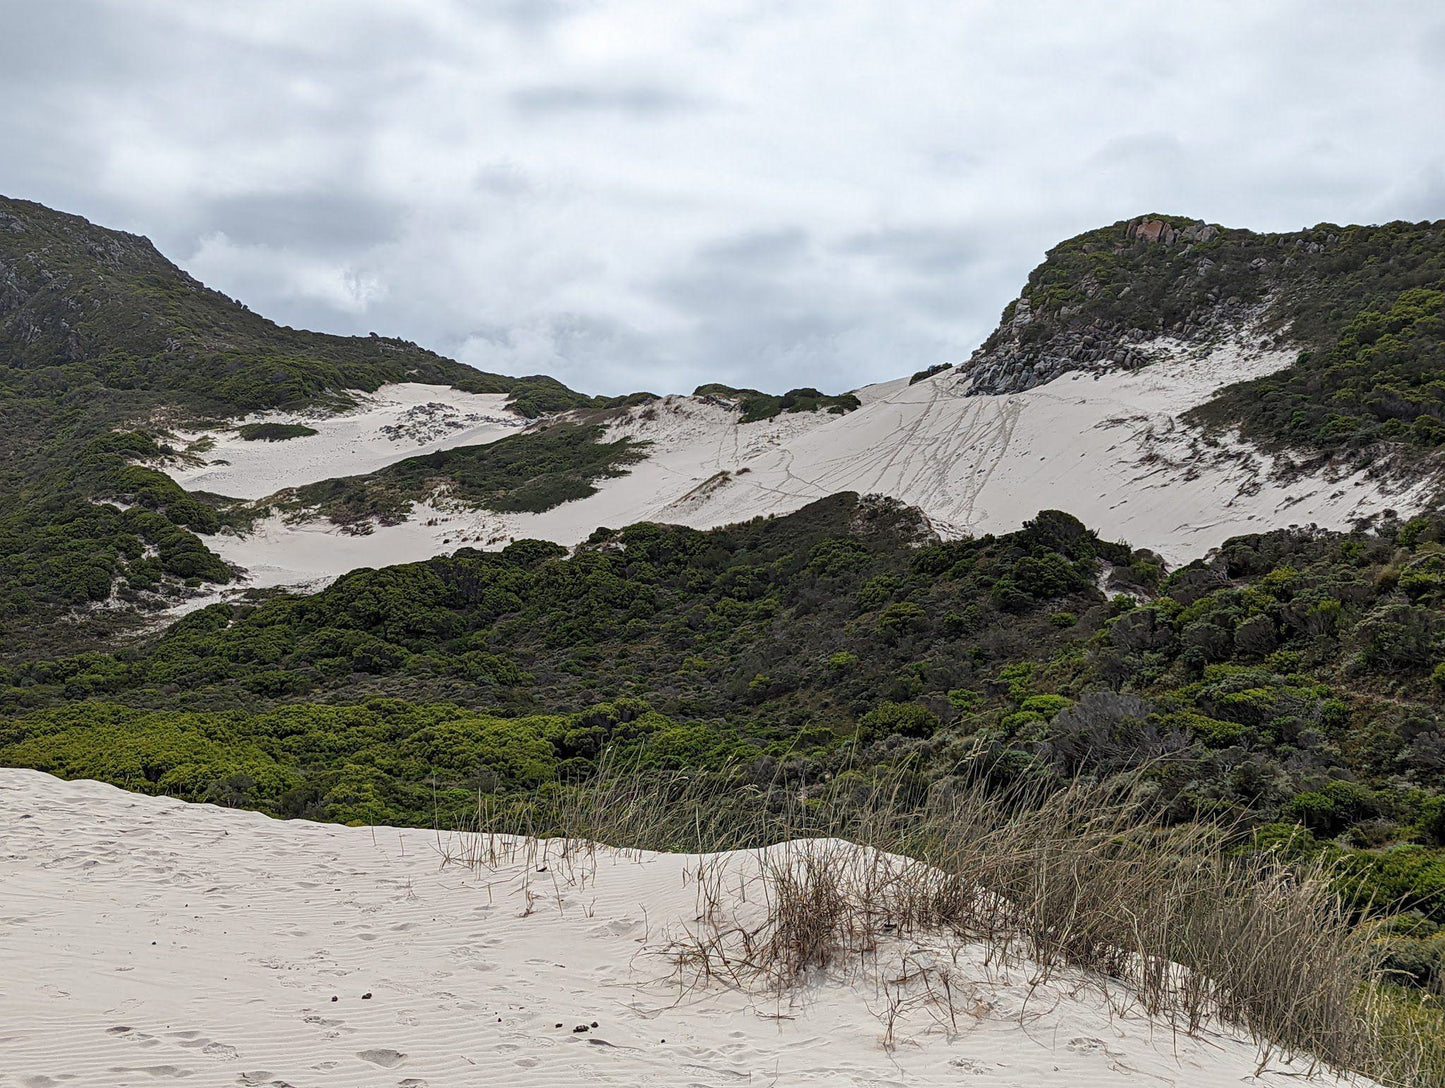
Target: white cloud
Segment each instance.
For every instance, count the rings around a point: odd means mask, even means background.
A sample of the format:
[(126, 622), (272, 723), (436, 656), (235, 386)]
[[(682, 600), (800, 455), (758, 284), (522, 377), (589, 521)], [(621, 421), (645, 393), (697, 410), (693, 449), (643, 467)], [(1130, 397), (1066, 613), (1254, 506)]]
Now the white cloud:
[(278, 291), (303, 303), (315, 304), (340, 315), (362, 315), (383, 299), (387, 289), (379, 279), (356, 269), (285, 248), (237, 244), (221, 231), (202, 236), (198, 249), (187, 263), (193, 274), (204, 282), (215, 284), (227, 283), (242, 285), (237, 295), (243, 299), (253, 291), (269, 290)]
[(1074, 232), (1155, 209), (1270, 230), (1333, 222), (1444, 216), (1445, 70), (1428, 44), (1445, 41), (1445, 9), (1427, 0), (1380, 5), (1282, 0), (1256, 6), (1213, 0), (1188, 5), (846, 0), (488, 0), (243, 0), (220, 6), (175, 0), (73, 0), (12, 11), (0, 43), (0, 94), (15, 106), (0, 116), (0, 189), (147, 234), (195, 275), (286, 324), (399, 334), (489, 368), (550, 371), (584, 390), (685, 389), (703, 380), (837, 388), (967, 356), (1046, 248)]

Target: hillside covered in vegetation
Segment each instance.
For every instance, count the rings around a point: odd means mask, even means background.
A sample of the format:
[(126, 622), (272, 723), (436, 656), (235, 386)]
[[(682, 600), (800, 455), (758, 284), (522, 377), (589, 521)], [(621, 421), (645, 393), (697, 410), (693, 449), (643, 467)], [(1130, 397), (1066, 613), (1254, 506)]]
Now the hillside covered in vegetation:
[(34, 203), (0, 197), (0, 629), (7, 653), (26, 652), (18, 641), (74, 640), (76, 629), (52, 627), (60, 612), (152, 590), (164, 582), (225, 582), (231, 575), (193, 534), (214, 531), (219, 519), (207, 496), (189, 496), (163, 474), (128, 461), (161, 453), (153, 435), (168, 422), (237, 416), (264, 409), (346, 405), (346, 390), (372, 391), (388, 382), (411, 381), (449, 385), (471, 392), (509, 394), (513, 409), (527, 416), (599, 404), (547, 377), (510, 378), (481, 372), (404, 341), (387, 338), (331, 336), (278, 326), (183, 273), (142, 237), (108, 229)]
[(774, 418), (783, 413), (804, 412), (824, 410), (834, 414), (844, 414), (859, 407), (861, 403), (854, 394), (828, 395), (810, 387), (792, 389), (783, 394), (768, 394), (752, 389), (740, 389), (719, 383), (708, 383), (696, 387), (694, 397), (709, 398), (736, 405), (741, 411), (741, 422), (746, 423)]
[(1260, 233), (1157, 214), (1124, 221), (1070, 238), (1051, 250), (968, 365), (979, 393), (1021, 389), (1071, 371), (1148, 365), (1148, 341), (1164, 336), (1195, 342), (1246, 332), (1296, 347), (1302, 353), (1294, 366), (1225, 391), (1214, 403), (1196, 413), (1196, 423), (1239, 426), (1247, 438), (1267, 448), (1354, 452), (1383, 441), (1432, 450), (1445, 442), (1445, 221), (1358, 226), (1323, 224), (1295, 233)]
[(1296, 851), (1337, 853), (1361, 895), (1397, 906), (1424, 933), (1445, 922), (1444, 671), (1445, 520), (1424, 518), (1371, 533), (1278, 532), (1234, 540), (1215, 558), (1165, 576), (1151, 555), (1103, 541), (1067, 515), (1045, 511), (1017, 534), (933, 543), (911, 509), (841, 495), (789, 516), (708, 532), (648, 525), (600, 532), (574, 556), (538, 541), (350, 575), (316, 596), (283, 596), (258, 606), (217, 605), (189, 616), (144, 646), (17, 666), (0, 675), (0, 762), (295, 816), (421, 824), (458, 818), (482, 794), (513, 797), (592, 774), (603, 752), (658, 768), (686, 768), (746, 779), (762, 789), (790, 789), (874, 766), (905, 770), (923, 782), (985, 766), (1000, 781), (1069, 779), (1146, 768), (1176, 819), (1223, 814)]
[[(604, 759), (708, 775), (771, 799), (881, 771), (922, 788), (961, 774), (1048, 785), (1133, 771), (1147, 775), (1171, 821), (1207, 814), (1238, 822), (1240, 849), (1261, 843), (1338, 860), (1354, 901), (1390, 905), (1407, 935), (1398, 970), (1417, 982), (1439, 977), (1445, 910), (1445, 519), (1387, 517), (1354, 532), (1285, 529), (1232, 539), (1211, 556), (1169, 573), (1155, 554), (1106, 540), (1065, 512), (1043, 511), (1016, 532), (940, 542), (917, 511), (888, 500), (834, 494), (788, 516), (704, 531), (649, 524), (600, 529), (575, 552), (537, 540), (346, 575), (322, 592), (211, 606), (123, 646), (104, 640), (117, 614), (99, 606), (176, 586), (226, 582), (232, 573), (197, 537), (268, 510), (317, 512), (346, 527), (400, 518), (417, 496), (434, 492), (496, 511), (542, 510), (585, 494), (647, 453), (641, 441), (608, 438), (596, 413), (294, 489), (252, 508), (182, 488), (151, 465), (168, 454), (166, 424), (266, 409), (339, 404), (346, 393), (405, 379), (508, 395), (523, 414), (616, 407), (542, 379), (488, 376), (397, 340), (322, 336), (278, 327), (185, 276), (142, 239), (9, 200), (0, 215), (0, 762), (294, 817), (430, 825), (458, 820), (480, 802), (517, 804), (596, 774)], [(1050, 366), (1146, 365), (1131, 346), (1160, 335), (1200, 339), (1256, 321), (1260, 334), (1308, 346), (1293, 366), (1222, 393), (1194, 422), (1238, 426), (1261, 446), (1331, 453), (1435, 449), (1442, 392), (1442, 224), (1318, 229), (1298, 235), (1257, 235), (1173, 219), (1144, 219), (1088, 233), (1055, 249), (973, 364), (977, 386), (1046, 380)], [(759, 420), (798, 410), (849, 413), (859, 402), (805, 388), (780, 396), (711, 385), (697, 390)], [(304, 441), (304, 425), (265, 424), (241, 437), (258, 443)]]

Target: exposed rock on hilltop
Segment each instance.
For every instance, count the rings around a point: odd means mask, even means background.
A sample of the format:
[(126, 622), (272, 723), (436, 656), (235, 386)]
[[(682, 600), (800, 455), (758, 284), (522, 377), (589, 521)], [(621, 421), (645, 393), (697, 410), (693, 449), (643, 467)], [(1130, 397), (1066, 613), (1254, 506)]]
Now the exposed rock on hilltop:
[[(1115, 275), (1101, 270), (1102, 261), (1092, 260), (1070, 278), (1068, 297), (1055, 298), (1044, 286), (1058, 279), (1059, 265), (1068, 258), (1070, 244), (1079, 243), (1085, 255), (1105, 254), (1122, 259), (1147, 251), (1145, 247), (1178, 247), (1181, 255), (1218, 238), (1221, 229), (1211, 224), (1145, 216), (1108, 229), (1114, 236), (1100, 238), (1102, 230), (1062, 243), (1032, 275), (1020, 297), (1005, 311), (1000, 326), (969, 361), (970, 390), (978, 394), (1020, 392), (1075, 370), (1101, 372), (1147, 365), (1153, 356), (1139, 344), (1163, 332), (1176, 333), (1186, 340), (1204, 339), (1199, 334), (1217, 327), (1223, 317), (1236, 329), (1248, 315), (1227, 304), (1197, 307), (1179, 328), (1166, 329), (1146, 319), (1134, 325), (1109, 312), (1087, 317), (1084, 303), (1108, 292)], [(1117, 292), (1121, 299), (1135, 289), (1128, 284)], [(1203, 257), (1199, 266), (1207, 270), (1214, 263)], [(1035, 287), (1042, 287), (1036, 308)]]
[(1164, 335), (1198, 347), (1260, 327), (1260, 335), (1297, 348), (1325, 348), (1333, 343), (1349, 320), (1366, 308), (1388, 308), (1400, 291), (1439, 281), (1445, 272), (1445, 223), (1395, 223), (1377, 227), (1342, 227), (1326, 224), (1295, 233), (1261, 234), (1174, 216), (1148, 215), (1082, 234), (1055, 247), (1032, 273), (1019, 298), (1005, 309), (1001, 324), (964, 367), (974, 394), (1019, 392), (1071, 372), (1136, 368), (1154, 360), (1142, 343)]
[(1145, 217), (1130, 223), (1127, 231), (1129, 239), (1139, 239), (1149, 242), (1161, 242), (1168, 245), (1181, 238), (1187, 241), (1196, 241), (1207, 242), (1218, 236), (1219, 231), (1217, 227), (1200, 222), (1193, 224), (1178, 231), (1165, 220)]

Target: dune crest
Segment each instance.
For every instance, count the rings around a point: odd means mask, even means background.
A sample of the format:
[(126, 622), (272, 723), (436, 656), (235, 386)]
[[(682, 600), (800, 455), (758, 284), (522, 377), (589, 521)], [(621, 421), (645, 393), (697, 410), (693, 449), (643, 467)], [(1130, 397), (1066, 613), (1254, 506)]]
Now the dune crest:
[[(1259, 1070), (1255, 1045), (1226, 1033), (1191, 1039), (1136, 1011), (1112, 1011), (1096, 987), (1055, 980), (1030, 993), (1027, 978), (986, 971), (970, 949), (899, 948), (901, 956), (955, 955), (953, 1013), (919, 993), (896, 999), (888, 971), (814, 979), (779, 996), (713, 984), (683, 987), (667, 950), (698, 925), (696, 862), (691, 856), (598, 850), (578, 860), (526, 845), (482, 866), (443, 863), (457, 844), (426, 830), (322, 825), (127, 793), (110, 786), (0, 769), (1, 950), (7, 966), (0, 993), (0, 1086), (55, 1085), (440, 1086), (478, 1084), (933, 1084), (1105, 1086), (1136, 1076), (1192, 1088), (1228, 1083), (1297, 1084), (1305, 1063)], [(758, 857), (741, 852), (726, 861), (743, 873)]]

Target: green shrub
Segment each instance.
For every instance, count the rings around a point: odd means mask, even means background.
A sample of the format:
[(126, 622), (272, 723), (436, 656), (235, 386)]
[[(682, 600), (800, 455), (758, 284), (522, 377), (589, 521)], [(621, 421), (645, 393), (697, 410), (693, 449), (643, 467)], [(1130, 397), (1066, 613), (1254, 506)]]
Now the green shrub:
[(883, 702), (859, 719), (860, 734), (865, 738), (893, 736), (924, 738), (931, 736), (940, 725), (938, 718), (925, 707), (910, 703)]
[(245, 441), (255, 441), (259, 440), (273, 442), (314, 435), (320, 433), (316, 429), (301, 424), (270, 422), (244, 424), (237, 429), (238, 436)]

